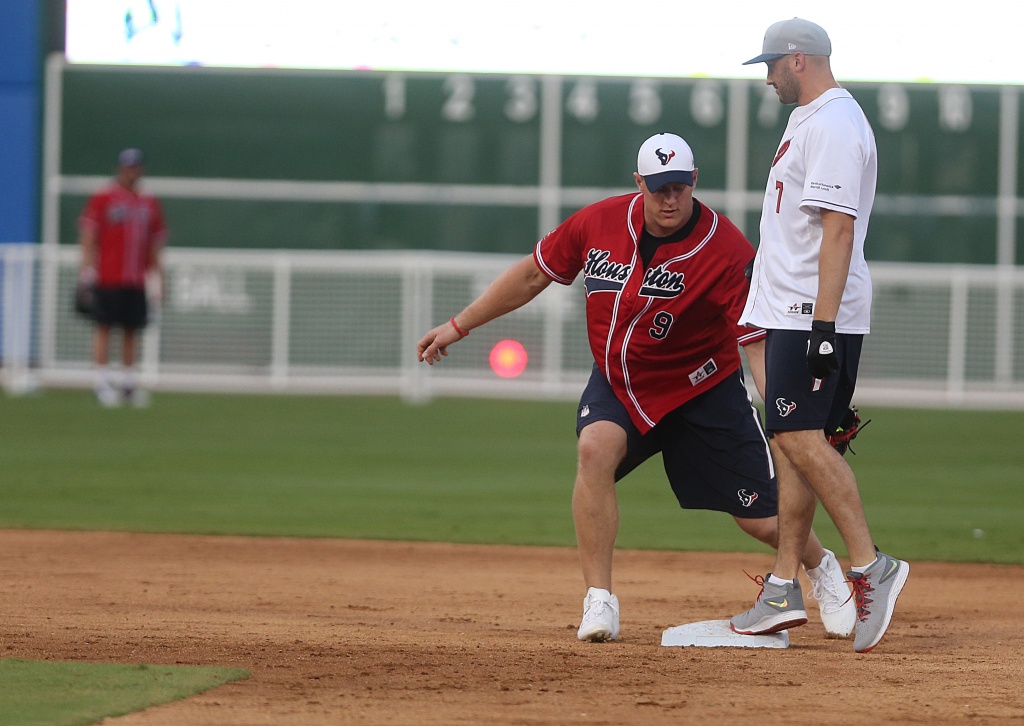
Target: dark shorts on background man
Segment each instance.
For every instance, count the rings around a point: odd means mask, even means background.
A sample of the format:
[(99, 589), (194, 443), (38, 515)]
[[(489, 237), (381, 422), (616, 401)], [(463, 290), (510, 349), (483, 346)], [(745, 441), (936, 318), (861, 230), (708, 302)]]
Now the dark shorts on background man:
[(855, 388), (864, 335), (836, 334), (836, 350), (840, 365), (839, 371), (823, 379), (815, 391), (815, 381), (807, 366), (809, 331), (768, 330), (765, 347), (766, 387), (766, 427), (769, 432), (819, 429), (835, 431), (851, 403)]
[(777, 484), (766, 438), (757, 409), (752, 405), (740, 372), (736, 372), (668, 414), (645, 436), (639, 432), (603, 374), (595, 365), (577, 410), (577, 435), (588, 425), (597, 421), (612, 421), (627, 433), (627, 455), (616, 471), (616, 482), (656, 453), (661, 452), (665, 471), (680, 506), (686, 509), (708, 509), (746, 518), (762, 518), (777, 515)]
[(148, 321), (148, 303), (146, 294), (144, 289), (134, 288), (110, 288), (100, 287), (95, 290), (95, 305), (93, 315), (95, 323), (128, 329), (140, 329), (145, 327)]

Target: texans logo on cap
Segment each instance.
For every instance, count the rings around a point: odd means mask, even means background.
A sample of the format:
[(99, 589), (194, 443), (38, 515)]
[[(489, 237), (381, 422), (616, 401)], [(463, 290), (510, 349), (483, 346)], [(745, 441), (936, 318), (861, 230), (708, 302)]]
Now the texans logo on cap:
[(661, 162), (662, 166), (666, 166), (669, 162), (675, 155), (675, 151), (670, 151), (667, 155), (659, 148), (655, 150), (655, 153)]

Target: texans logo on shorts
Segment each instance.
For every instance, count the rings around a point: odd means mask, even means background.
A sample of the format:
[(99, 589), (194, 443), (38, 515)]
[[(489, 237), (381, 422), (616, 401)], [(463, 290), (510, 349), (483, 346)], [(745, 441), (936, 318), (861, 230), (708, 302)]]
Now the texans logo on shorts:
[(758, 494), (755, 492), (748, 492), (744, 489), (740, 489), (737, 493), (739, 499), (743, 507), (749, 508), (754, 502), (758, 498)]
[(797, 405), (795, 402), (789, 402), (782, 398), (778, 398), (775, 403), (781, 417), (786, 417), (796, 409)]

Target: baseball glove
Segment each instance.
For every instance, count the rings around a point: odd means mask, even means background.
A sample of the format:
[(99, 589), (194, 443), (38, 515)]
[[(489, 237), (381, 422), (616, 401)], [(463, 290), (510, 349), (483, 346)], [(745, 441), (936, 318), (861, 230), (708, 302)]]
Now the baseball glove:
[(94, 312), (95, 302), (95, 285), (85, 282), (79, 282), (75, 289), (73, 306), (76, 313), (85, 318), (92, 318)]
[(832, 434), (828, 434), (827, 438), (830, 444), (843, 456), (848, 449), (853, 455), (857, 454), (850, 446), (853, 439), (857, 437), (861, 430), (869, 424), (872, 420), (862, 422), (856, 405), (851, 405), (836, 430)]

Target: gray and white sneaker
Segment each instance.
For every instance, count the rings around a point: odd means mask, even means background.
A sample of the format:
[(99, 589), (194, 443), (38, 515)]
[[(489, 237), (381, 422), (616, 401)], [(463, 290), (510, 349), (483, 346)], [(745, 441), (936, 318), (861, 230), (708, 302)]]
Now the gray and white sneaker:
[(775, 633), (790, 627), (802, 625), (807, 622), (807, 615), (804, 608), (801, 587), (797, 579), (780, 586), (770, 582), (767, 577), (756, 576), (751, 578), (762, 588), (752, 608), (730, 619), (730, 628), (738, 634), (755, 635)]
[(845, 638), (853, 633), (857, 620), (857, 610), (842, 567), (832, 551), (825, 549), (825, 555), (818, 567), (806, 570), (812, 586), (812, 597), (818, 602), (822, 623), (826, 631), (827, 636)]
[(583, 602), (584, 612), (582, 621), (578, 631), (578, 638), (583, 641), (600, 642), (618, 639), (620, 630), (619, 623), (619, 605), (617, 597), (604, 589), (590, 587)]
[(883, 637), (891, 621), (897, 599), (906, 583), (909, 573), (909, 564), (879, 552), (874, 563), (870, 565), (865, 573), (849, 572), (847, 576), (853, 588), (857, 614), (856, 632), (854, 642), (854, 650), (859, 653), (865, 653), (873, 649)]

